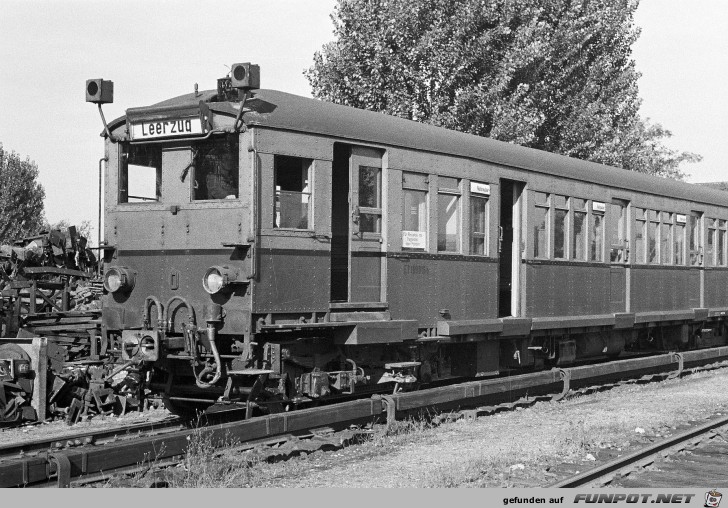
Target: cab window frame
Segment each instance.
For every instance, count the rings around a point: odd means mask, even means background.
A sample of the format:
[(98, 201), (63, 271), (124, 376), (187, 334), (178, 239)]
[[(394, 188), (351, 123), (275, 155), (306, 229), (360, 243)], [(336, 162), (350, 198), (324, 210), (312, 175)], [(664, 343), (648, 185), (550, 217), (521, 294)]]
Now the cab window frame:
[[(314, 231), (314, 199), (314, 159), (280, 154), (274, 154), (273, 158), (272, 219), (271, 228), (276, 231), (302, 231), (309, 232)], [(283, 219), (281, 215), (283, 207), (281, 200), (282, 193), (300, 196), (300, 203), (291, 200), (292, 206), (301, 205), (306, 205), (305, 223), (304, 227), (298, 227), (287, 225), (280, 225)], [(295, 163), (300, 163), (300, 182), (298, 182), (295, 175), (290, 175), (290, 180), (287, 185), (299, 184), (300, 191), (279, 188), (279, 183), (283, 180), (279, 175), (279, 171), (295, 171)], [(298, 225), (304, 219), (302, 213)]]

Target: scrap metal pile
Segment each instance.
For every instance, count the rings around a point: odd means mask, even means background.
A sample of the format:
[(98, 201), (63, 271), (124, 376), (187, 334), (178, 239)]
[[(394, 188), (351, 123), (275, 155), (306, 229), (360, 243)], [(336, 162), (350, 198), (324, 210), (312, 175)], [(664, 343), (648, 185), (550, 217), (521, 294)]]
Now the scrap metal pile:
[(121, 413), (140, 404), (137, 388), (139, 384), (134, 372), (119, 368), (100, 327), (102, 285), (95, 256), (73, 226), (66, 231), (53, 230), (7, 245), (0, 245), (0, 426), (16, 425), (23, 422), (63, 416), (71, 424), (82, 417), (97, 414)]

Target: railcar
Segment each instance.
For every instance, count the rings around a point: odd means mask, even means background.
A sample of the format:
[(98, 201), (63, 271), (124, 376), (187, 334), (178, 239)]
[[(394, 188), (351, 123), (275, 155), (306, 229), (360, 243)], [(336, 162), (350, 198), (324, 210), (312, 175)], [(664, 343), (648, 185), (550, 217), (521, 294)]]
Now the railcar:
[[(548, 368), (637, 351), (680, 350), (726, 344), (726, 313), (728, 309), (728, 201), (721, 191), (626, 171), (380, 114), (259, 88), (258, 67), (235, 63), (230, 76), (219, 80), (216, 89), (186, 94), (149, 106), (126, 109), (126, 115), (105, 125), (104, 243), (105, 289), (102, 335), (105, 349), (117, 351), (130, 368), (140, 370), (149, 390), (162, 395), (170, 410), (181, 412), (215, 403), (245, 403), (248, 409), (266, 413), (374, 392), (408, 390), (449, 380), (498, 375), (518, 369)], [(110, 81), (87, 81), (87, 100), (100, 104), (111, 101)]]

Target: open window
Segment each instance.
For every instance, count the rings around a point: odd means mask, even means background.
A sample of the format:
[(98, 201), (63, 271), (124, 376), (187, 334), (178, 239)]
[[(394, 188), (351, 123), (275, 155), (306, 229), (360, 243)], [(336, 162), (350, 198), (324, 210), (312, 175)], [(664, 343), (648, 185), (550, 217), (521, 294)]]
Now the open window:
[(122, 147), (119, 180), (119, 203), (134, 203), (157, 202), (161, 200), (162, 177), (162, 150), (160, 145), (133, 145), (127, 144)]
[(311, 229), (310, 209), (311, 197), (311, 160), (297, 157), (276, 155), (274, 162), (275, 194), (275, 204), (274, 227), (278, 228), (306, 230)]
[(438, 179), (438, 225), (437, 250), (440, 252), (460, 252), (460, 179), (441, 176)]

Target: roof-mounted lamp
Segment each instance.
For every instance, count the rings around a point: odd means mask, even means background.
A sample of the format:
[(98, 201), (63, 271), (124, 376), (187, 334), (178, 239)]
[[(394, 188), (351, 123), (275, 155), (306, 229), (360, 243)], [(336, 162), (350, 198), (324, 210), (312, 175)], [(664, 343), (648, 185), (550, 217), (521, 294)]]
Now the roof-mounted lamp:
[(235, 131), (239, 133), (243, 126), (242, 117), (245, 103), (249, 96), (251, 90), (260, 88), (260, 69), (259, 65), (248, 63), (236, 63), (231, 66), (231, 87), (243, 90), (243, 96), (235, 123)]
[(115, 142), (117, 141), (112, 135), (109, 129), (102, 110), (102, 104), (107, 103), (113, 103), (113, 82), (108, 80), (98, 79), (90, 79), (86, 81), (86, 102), (96, 103), (105, 129), (106, 134), (110, 141)]

